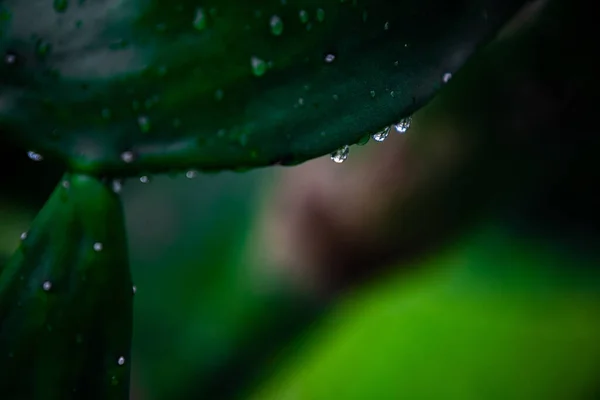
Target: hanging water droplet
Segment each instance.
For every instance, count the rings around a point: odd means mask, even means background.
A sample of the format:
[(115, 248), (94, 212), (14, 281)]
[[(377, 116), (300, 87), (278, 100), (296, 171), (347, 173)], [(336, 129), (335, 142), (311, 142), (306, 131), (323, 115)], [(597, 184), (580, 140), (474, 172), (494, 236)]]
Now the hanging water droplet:
[(9, 65), (15, 64), (17, 59), (16, 55), (12, 53), (7, 53), (4, 58), (4, 62)]
[(99, 252), (103, 250), (103, 244), (100, 242), (95, 242), (93, 246), (94, 251)]
[(273, 15), (270, 20), (270, 29), (272, 34), (276, 36), (278, 36), (282, 34), (284, 26), (282, 19), (278, 16), (277, 15)]
[(133, 162), (135, 157), (134, 156), (133, 152), (129, 151), (124, 151), (126, 152), (121, 153), (120, 157), (122, 161), (126, 162), (124, 163), (129, 163)]
[(63, 180), (61, 184), (63, 188), (68, 189), (70, 188), (70, 182), (67, 180)]
[(52, 283), (50, 281), (47, 281), (43, 282), (43, 283), (42, 287), (44, 291), (48, 291), (51, 290), (52, 286)]
[(140, 182), (145, 184), (150, 182), (150, 180), (149, 176), (141, 176), (140, 178)]
[(384, 30), (387, 30), (385, 31), (389, 30), (390, 26), (390, 25), (389, 21), (386, 21), (384, 25)]
[(122, 191), (123, 182), (120, 180), (116, 179), (111, 182), (111, 188), (113, 192), (118, 194), (119, 193)]
[(338, 99), (339, 101), (339, 96), (336, 94), (335, 93), (332, 97), (333, 99), (337, 101)]
[(151, 127), (150, 121), (148, 117), (141, 115), (143, 116), (139, 116), (137, 121), (138, 123), (138, 125), (142, 133), (147, 133), (150, 131)]
[(203, 9), (201, 8), (197, 8), (195, 12), (195, 14), (193, 22), (193, 27), (198, 30), (200, 31), (206, 28), (207, 22), (207, 18), (205, 13)]
[(373, 90), (370, 91), (370, 96), (373, 98), (377, 97), (376, 96), (376, 92)]
[(373, 139), (378, 142), (383, 142), (388, 136), (390, 131), (390, 127), (386, 127), (386, 128), (372, 135)]
[(137, 289), (137, 288), (134, 284), (132, 287), (132, 292), (135, 296)]
[(398, 131), (396, 132), (403, 133), (407, 132), (411, 125), (412, 121), (412, 117), (408, 117), (403, 119), (393, 127)]
[(28, 233), (26, 232), (22, 232), (20, 236), (20, 239), (23, 240), (27, 239), (28, 235)]
[(390, 95), (391, 97), (395, 97), (395, 91), (390, 91)]
[(298, 104), (301, 108), (304, 104), (304, 100), (303, 98), (299, 98), (298, 100)]
[(309, 19), (309, 15), (307, 11), (303, 10), (300, 10), (299, 14), (299, 18), (302, 24), (303, 23), (307, 23)]
[(28, 151), (27, 154), (29, 158), (33, 161), (34, 161), (38, 162), (43, 160), (43, 156), (40, 154), (33, 151)]
[(67, 10), (68, 6), (68, 0), (54, 0), (53, 5), (55, 11), (61, 13), (59, 12), (64, 12)]
[(197, 172), (193, 170), (190, 170), (186, 172), (186, 176), (188, 179), (192, 179), (196, 177), (197, 173)]
[(117, 361), (118, 363), (118, 365), (124, 365), (125, 363), (125, 358), (121, 356), (122, 357), (119, 357)]
[(335, 55), (330, 53), (325, 56), (325, 62), (327, 63), (331, 63), (335, 60), (336, 56)]
[(261, 59), (257, 57), (253, 56), (252, 58), (251, 56), (251, 65), (253, 74), (258, 77), (264, 75), (267, 69), (267, 65), (264, 60)]
[(347, 159), (349, 155), (350, 148), (347, 144), (331, 154), (331, 160), (338, 164), (342, 163)]
[(316, 18), (318, 22), (323, 22), (325, 18), (325, 12), (322, 8), (318, 8), (316, 14)]
[(442, 79), (444, 83), (448, 83), (452, 77), (452, 73), (448, 72), (443, 75)]

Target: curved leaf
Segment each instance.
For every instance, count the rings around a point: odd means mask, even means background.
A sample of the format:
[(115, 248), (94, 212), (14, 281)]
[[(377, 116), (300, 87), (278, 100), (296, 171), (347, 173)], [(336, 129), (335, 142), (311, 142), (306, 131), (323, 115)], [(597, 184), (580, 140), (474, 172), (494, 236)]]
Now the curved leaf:
[(98, 180), (83, 175), (66, 175), (23, 238), (21, 246), (0, 272), (0, 388), (1, 398), (57, 400), (76, 398), (95, 399), (123, 399), (129, 396), (129, 376), (132, 304), (132, 286), (128, 265), (126, 241), (120, 202), (114, 193)]
[(156, 0), (57, 1), (2, 0), (0, 48), (6, 56), (0, 70), (0, 127), (3, 133), (45, 156), (65, 159), (77, 170), (124, 175), (192, 168), (205, 169), (241, 168), (276, 164), (293, 164), (328, 153), (400, 120), (421, 107), (443, 84), (445, 74), (455, 72), (482, 42), (516, 11), (526, 0), (436, 0), (402, 1), (378, 0), (367, 2), (341, 0), (280, 2), (223, 0), (165, 2)]

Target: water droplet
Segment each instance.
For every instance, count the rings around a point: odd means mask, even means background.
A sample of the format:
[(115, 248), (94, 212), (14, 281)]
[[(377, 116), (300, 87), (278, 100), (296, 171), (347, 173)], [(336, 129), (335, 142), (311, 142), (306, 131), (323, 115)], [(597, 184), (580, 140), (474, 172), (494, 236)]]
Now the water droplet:
[(151, 127), (151, 125), (148, 117), (146, 116), (139, 116), (137, 121), (138, 123), (138, 125), (142, 133), (147, 133), (150, 131)]
[(253, 56), (251, 59), (251, 65), (253, 74), (258, 77), (264, 75), (267, 69), (267, 65), (264, 60), (261, 59), (257, 57)]
[(299, 98), (298, 101), (298, 105), (302, 107), (304, 104), (304, 100), (303, 98)]
[(347, 144), (331, 154), (331, 160), (339, 164), (343, 163), (347, 159), (349, 155), (350, 148)]
[(378, 142), (383, 142), (388, 136), (391, 128), (390, 127), (386, 127), (386, 128), (372, 135), (373, 139)]
[(126, 162), (124, 163), (129, 163), (133, 162), (135, 157), (134, 156), (133, 152), (129, 151), (124, 151), (126, 152), (121, 153), (120, 157), (122, 161)]
[(111, 182), (111, 187), (113, 192), (118, 194), (119, 193), (122, 191), (123, 182), (120, 180), (116, 179)]
[(26, 232), (22, 232), (20, 236), (20, 239), (23, 240), (27, 239), (28, 235), (28, 233)]
[(54, 0), (53, 5), (54, 8), (56, 12), (64, 12), (67, 10), (68, 6), (68, 0)]
[(63, 180), (61, 184), (63, 188), (67, 189), (70, 188), (70, 182), (67, 180)]
[(389, 30), (390, 26), (390, 25), (389, 21), (386, 21), (384, 25), (384, 30), (387, 30), (385, 31)]
[(44, 58), (50, 53), (51, 49), (51, 45), (47, 42), (40, 40), (39, 40), (36, 45), (36, 55), (41, 58)]
[(186, 176), (188, 179), (192, 179), (196, 177), (197, 173), (197, 172), (193, 170), (190, 170), (186, 172)]
[(148, 183), (150, 182), (150, 178), (147, 176), (141, 176), (140, 178), (140, 182), (146, 184), (144, 183)]
[(316, 13), (316, 18), (318, 22), (323, 22), (325, 18), (325, 11), (323, 9), (319, 8)]
[(394, 64), (395, 67), (398, 67), (399, 65), (399, 61), (395, 61)]
[(93, 247), (94, 251), (98, 252), (102, 251), (103, 247), (103, 244), (101, 242), (97, 242), (95, 243), (94, 243)]
[(412, 117), (408, 117), (403, 119), (393, 127), (398, 131), (396, 132), (403, 133), (407, 132), (410, 127), (412, 123)]
[(132, 287), (132, 293), (135, 294), (136, 294), (137, 288), (134, 284)]
[(299, 18), (301, 22), (302, 23), (306, 24), (309, 20), (309, 16), (308, 12), (304, 10), (300, 10), (299, 14)]
[(117, 361), (118, 363), (118, 365), (124, 365), (125, 363), (125, 358), (121, 356), (122, 357), (119, 357)]
[(111, 385), (115, 386), (119, 384), (119, 381), (116, 376), (112, 376), (111, 379)]
[(27, 154), (30, 159), (34, 161), (38, 162), (43, 160), (43, 156), (40, 154), (33, 151), (28, 151)]
[(373, 98), (377, 97), (376, 96), (376, 92), (373, 90), (370, 91), (370, 96)]
[(270, 20), (270, 29), (272, 34), (276, 36), (278, 36), (282, 34), (284, 25), (282, 20), (279, 16), (275, 15), (273, 15)]
[(337, 101), (338, 99), (339, 101), (339, 96), (336, 94), (335, 93), (332, 97), (333, 99)]
[(215, 92), (215, 100), (218, 101), (222, 100), (224, 96), (224, 93), (222, 89), (217, 89)]
[(325, 57), (325, 62), (327, 63), (331, 63), (335, 60), (336, 56), (333, 54), (327, 54)]
[(17, 59), (16, 55), (11, 53), (7, 53), (4, 58), (4, 62), (9, 65), (15, 64), (17, 60)]
[(51, 290), (52, 286), (52, 283), (49, 281), (45, 281), (42, 286), (42, 287), (44, 291), (48, 291)]
[(205, 13), (203, 9), (201, 8), (197, 8), (195, 14), (193, 22), (193, 27), (198, 30), (202, 30), (206, 28), (207, 22), (207, 18)]
[(443, 75), (442, 79), (444, 83), (448, 83), (452, 77), (452, 73), (448, 72)]

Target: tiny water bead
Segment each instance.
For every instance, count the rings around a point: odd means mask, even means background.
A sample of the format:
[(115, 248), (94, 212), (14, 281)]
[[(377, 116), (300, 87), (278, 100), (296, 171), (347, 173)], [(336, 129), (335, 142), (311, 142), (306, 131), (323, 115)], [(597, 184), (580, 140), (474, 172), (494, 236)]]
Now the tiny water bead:
[(121, 356), (122, 357), (119, 357), (117, 361), (118, 365), (124, 365), (125, 363), (125, 358)]
[(383, 142), (388, 136), (391, 129), (390, 127), (386, 127), (386, 128), (372, 135), (372, 137), (375, 141), (379, 142)]
[(28, 233), (26, 232), (22, 232), (20, 236), (20, 239), (23, 240), (27, 239), (28, 235)]
[(258, 77), (264, 75), (267, 69), (267, 65), (265, 61), (255, 56), (251, 57), (251, 66), (253, 74)]
[(375, 98), (376, 96), (376, 92), (373, 90), (371, 90), (370, 93), (371, 98)]
[(94, 251), (99, 252), (103, 250), (103, 244), (100, 242), (95, 242), (93, 246)]
[(394, 126), (394, 127), (398, 133), (405, 133), (410, 129), (412, 122), (412, 117), (408, 117), (403, 119), (398, 123)]
[(134, 284), (132, 287), (132, 294), (134, 294), (135, 296), (137, 289), (137, 288)]
[(134, 161), (134, 156), (133, 152), (129, 151), (124, 151), (126, 152), (121, 153), (120, 157), (122, 161), (123, 161), (126, 163), (130, 163)]
[(327, 63), (331, 63), (335, 60), (336, 56), (335, 55), (330, 53), (325, 56), (325, 62)]
[(283, 32), (284, 25), (282, 20), (279, 16), (275, 15), (273, 15), (270, 20), (270, 29), (272, 34), (276, 36), (280, 36)]
[(44, 291), (50, 291), (52, 287), (52, 283), (49, 281), (45, 281), (44, 283), (43, 281), (42, 287)]
[(299, 18), (301, 22), (301, 23), (306, 24), (309, 20), (309, 15), (307, 11), (305, 10), (300, 10), (299, 14)]
[(340, 164), (347, 160), (348, 156), (349, 156), (350, 148), (348, 145), (344, 145), (344, 146), (337, 150), (332, 153), (331, 154), (331, 160), (335, 162), (336, 163)]
[(325, 12), (322, 8), (318, 8), (316, 14), (316, 18), (318, 22), (323, 22), (325, 19)]
[(448, 72), (443, 75), (442, 79), (444, 83), (448, 83), (452, 78), (452, 73)]
[(146, 184), (144, 183), (148, 183), (150, 182), (150, 178), (147, 176), (141, 176), (140, 178), (140, 182)]
[(34, 161), (38, 162), (43, 160), (43, 156), (40, 154), (33, 151), (28, 151), (27, 153), (29, 160), (30, 158), (33, 162)]
[(195, 29), (200, 31), (205, 29), (207, 24), (207, 18), (205, 13), (203, 9), (201, 8), (197, 8), (195, 12), (193, 23), (193, 26)]
[(67, 180), (63, 180), (61, 184), (63, 188), (68, 189), (70, 188), (70, 182)]
[(9, 65), (15, 64), (17, 60), (17, 59), (16, 55), (11, 53), (7, 53), (4, 58), (4, 62)]
[(151, 127), (149, 118), (146, 116), (139, 116), (138, 119), (138, 124), (140, 129), (142, 133), (147, 133), (150, 131)]
[(192, 170), (186, 172), (186, 176), (188, 179), (192, 179), (196, 177), (197, 173), (196, 171)]
[(116, 179), (111, 182), (111, 187), (113, 192), (117, 194), (121, 192), (123, 183), (121, 180), (117, 179)]

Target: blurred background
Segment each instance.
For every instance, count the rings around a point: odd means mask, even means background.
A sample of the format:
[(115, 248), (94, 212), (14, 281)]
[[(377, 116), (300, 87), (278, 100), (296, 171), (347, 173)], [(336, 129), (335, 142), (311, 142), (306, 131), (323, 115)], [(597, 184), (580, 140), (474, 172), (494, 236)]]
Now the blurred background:
[[(600, 142), (597, 125), (598, 65), (584, 38), (592, 37), (592, 24), (586, 25), (584, 6), (546, 8), (546, 2), (534, 1), (495, 40), (449, 82), (433, 102), (413, 116), (412, 128), (404, 135), (392, 131), (385, 141), (352, 147), (348, 161), (337, 165), (326, 156), (295, 167), (273, 167), (249, 172), (163, 176), (125, 181), (122, 193), (128, 231), (133, 277), (136, 284), (132, 400), (269, 398), (278, 399), (388, 398), (517, 399), (599, 399), (600, 343), (599, 198), (595, 189), (600, 173), (596, 160)], [(7, 259), (61, 175), (61, 167), (32, 162), (8, 143), (0, 143), (0, 162), (13, 172), (2, 177), (0, 203), (0, 263)]]

